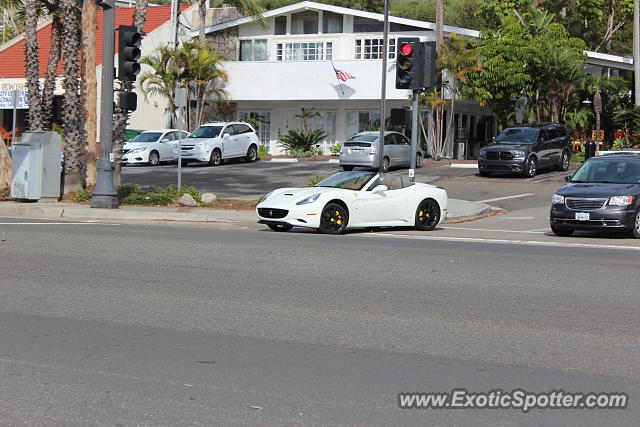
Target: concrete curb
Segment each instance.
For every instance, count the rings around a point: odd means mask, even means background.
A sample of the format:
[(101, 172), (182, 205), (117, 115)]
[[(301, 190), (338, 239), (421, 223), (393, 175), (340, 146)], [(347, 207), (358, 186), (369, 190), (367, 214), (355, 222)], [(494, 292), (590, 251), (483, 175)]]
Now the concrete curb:
[[(67, 203), (22, 203), (3, 200), (0, 204), (0, 216), (16, 218), (86, 220), (121, 221), (161, 221), (184, 222), (214, 222), (237, 223), (254, 223), (258, 220), (254, 210), (230, 210), (206, 208), (146, 207), (133, 207), (125, 206), (118, 209), (101, 209), (91, 208), (87, 205)], [(485, 204), (455, 199), (449, 199), (448, 214), (446, 220), (455, 220), (459, 221), (468, 218), (472, 219), (491, 211), (491, 207)]]

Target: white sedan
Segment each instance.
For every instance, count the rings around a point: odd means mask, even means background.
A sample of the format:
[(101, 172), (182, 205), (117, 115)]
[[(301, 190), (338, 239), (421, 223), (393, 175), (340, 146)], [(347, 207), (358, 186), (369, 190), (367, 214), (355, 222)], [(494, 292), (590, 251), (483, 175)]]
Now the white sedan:
[(124, 144), (123, 149), (121, 162), (128, 164), (147, 164), (153, 166), (157, 165), (163, 161), (171, 162), (176, 161), (177, 157), (174, 153), (176, 147), (180, 139), (185, 139), (190, 135), (186, 132), (173, 129), (160, 129), (145, 131), (139, 134), (134, 138)]
[(312, 187), (300, 188), (282, 188), (268, 193), (257, 206), (258, 222), (265, 224), (274, 231), (286, 231), (295, 226), (315, 228), (323, 233), (340, 234), (349, 228), (411, 226), (421, 230), (432, 230), (446, 217), (448, 200), (446, 191), (442, 188), (427, 184), (409, 182), (408, 177), (363, 171), (351, 171), (335, 174)]

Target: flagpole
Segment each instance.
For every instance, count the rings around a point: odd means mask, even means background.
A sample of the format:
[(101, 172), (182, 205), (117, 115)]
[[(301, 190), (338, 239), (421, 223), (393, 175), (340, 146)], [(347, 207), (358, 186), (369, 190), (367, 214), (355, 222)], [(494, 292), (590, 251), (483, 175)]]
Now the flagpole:
[(337, 75), (335, 67), (332, 61), (333, 60), (330, 60), (331, 66), (332, 64), (333, 73), (338, 81), (343, 95), (344, 95), (344, 91), (343, 89), (341, 80), (337, 77)]

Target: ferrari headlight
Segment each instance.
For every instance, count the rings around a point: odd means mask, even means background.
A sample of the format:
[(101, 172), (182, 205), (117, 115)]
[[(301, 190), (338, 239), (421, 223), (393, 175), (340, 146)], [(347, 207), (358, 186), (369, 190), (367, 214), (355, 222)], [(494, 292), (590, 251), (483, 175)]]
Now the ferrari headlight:
[(555, 204), (564, 204), (565, 200), (565, 197), (561, 195), (555, 194), (552, 197), (552, 203)]
[(320, 194), (321, 193), (317, 193), (302, 200), (296, 203), (296, 205), (302, 205), (309, 204), (314, 202), (319, 198)]
[(272, 195), (275, 190), (273, 191), (272, 191), (266, 194), (261, 198), (260, 202), (264, 201), (271, 195)]
[(627, 206), (632, 204), (633, 202), (633, 196), (615, 196), (610, 198), (608, 204), (611, 206)]

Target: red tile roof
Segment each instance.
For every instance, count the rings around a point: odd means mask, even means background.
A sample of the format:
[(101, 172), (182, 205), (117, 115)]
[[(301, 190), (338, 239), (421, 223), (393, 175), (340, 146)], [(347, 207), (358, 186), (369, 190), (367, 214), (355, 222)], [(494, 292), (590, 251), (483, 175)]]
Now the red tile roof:
[[(0, 78), (21, 78), (25, 76), (24, 50), (25, 42), (22, 40), (0, 51)], [(149, 33), (164, 23), (170, 20), (170, 6), (150, 6), (147, 10), (144, 32)], [(39, 58), (40, 62), (39, 67), (40, 76), (44, 77), (51, 44), (51, 23), (41, 28), (37, 33), (37, 37), (39, 48)], [(131, 25), (134, 8), (115, 8), (116, 13), (115, 17), (116, 27), (120, 25)], [(102, 9), (98, 9), (98, 26), (96, 40), (96, 61), (99, 66), (102, 60)], [(58, 67), (58, 73), (60, 76), (63, 72), (61, 62)], [(190, 5), (182, 5), (181, 10), (187, 9)], [(115, 47), (117, 52), (117, 32)]]

